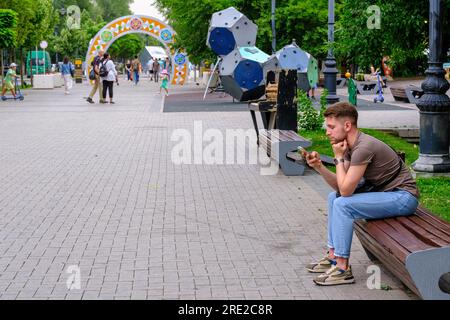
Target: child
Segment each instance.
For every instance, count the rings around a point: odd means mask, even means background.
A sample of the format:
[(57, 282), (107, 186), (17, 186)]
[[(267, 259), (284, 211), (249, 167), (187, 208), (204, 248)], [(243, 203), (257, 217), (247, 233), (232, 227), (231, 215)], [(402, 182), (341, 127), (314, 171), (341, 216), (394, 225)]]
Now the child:
[(169, 77), (168, 73), (166, 69), (164, 69), (161, 73), (161, 79), (162, 79), (160, 87), (160, 94), (162, 87), (166, 92), (166, 96), (170, 95), (169, 94), (168, 89), (168, 83)]
[(10, 90), (14, 98), (16, 98), (15, 89), (14, 82), (15, 84), (15, 78), (17, 77), (16, 73), (16, 69), (17, 65), (14, 63), (12, 63), (4, 79), (4, 87), (2, 91), (2, 98), (5, 98), (5, 94), (7, 90)]

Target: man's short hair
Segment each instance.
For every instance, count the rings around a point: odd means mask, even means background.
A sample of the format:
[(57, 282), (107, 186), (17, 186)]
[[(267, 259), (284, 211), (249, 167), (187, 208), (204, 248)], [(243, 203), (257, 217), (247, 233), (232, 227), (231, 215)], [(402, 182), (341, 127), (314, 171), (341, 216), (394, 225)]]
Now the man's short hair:
[(358, 118), (358, 113), (355, 107), (351, 104), (347, 102), (338, 102), (328, 107), (324, 113), (324, 117), (326, 118), (328, 117), (343, 118), (345, 117), (350, 118), (351, 121), (356, 127)]

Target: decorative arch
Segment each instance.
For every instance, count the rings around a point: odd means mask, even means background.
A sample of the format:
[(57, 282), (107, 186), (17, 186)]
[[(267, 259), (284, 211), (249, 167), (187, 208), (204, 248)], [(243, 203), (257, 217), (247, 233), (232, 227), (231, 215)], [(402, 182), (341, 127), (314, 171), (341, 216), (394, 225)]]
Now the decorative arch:
[(173, 48), (175, 32), (170, 26), (155, 18), (143, 15), (132, 15), (128, 16), (124, 16), (114, 20), (101, 29), (90, 42), (88, 51), (86, 55), (87, 70), (89, 75), (91, 67), (91, 63), (100, 50), (107, 51), (110, 46), (119, 38), (128, 34), (137, 33), (149, 35), (161, 42), (170, 55), (172, 63), (171, 83), (183, 85), (186, 81), (188, 76), (188, 58), (186, 53), (181, 51), (175, 51)]

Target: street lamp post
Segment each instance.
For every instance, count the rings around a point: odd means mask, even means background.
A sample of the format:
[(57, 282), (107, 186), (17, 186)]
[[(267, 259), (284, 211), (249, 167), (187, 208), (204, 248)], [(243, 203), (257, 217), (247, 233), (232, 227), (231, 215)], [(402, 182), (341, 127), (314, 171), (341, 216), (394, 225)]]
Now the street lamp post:
[(328, 95), (326, 98), (328, 104), (338, 103), (339, 99), (336, 93), (336, 82), (338, 70), (336, 68), (336, 61), (334, 55), (333, 49), (334, 41), (334, 33), (335, 13), (334, 15), (335, 7), (335, 0), (328, 0), (328, 40), (329, 48), (327, 57), (325, 61), (325, 67), (324, 71), (325, 79), (325, 87), (328, 91)]
[(446, 95), (446, 91), (450, 88), (449, 84), (445, 78), (442, 59), (443, 53), (443, 8), (444, 4), (442, 0), (430, 0), (429, 29), (429, 66), (426, 72), (426, 78), (421, 86), (424, 92), (423, 96), (420, 98), (416, 104), (420, 111), (420, 136), (419, 157), (413, 164), (414, 171), (435, 173), (444, 172), (450, 172), (449, 143), (449, 118), (450, 98)]
[(272, 33), (272, 53), (275, 53), (276, 51), (276, 39), (275, 16), (276, 0), (271, 0), (271, 15)]

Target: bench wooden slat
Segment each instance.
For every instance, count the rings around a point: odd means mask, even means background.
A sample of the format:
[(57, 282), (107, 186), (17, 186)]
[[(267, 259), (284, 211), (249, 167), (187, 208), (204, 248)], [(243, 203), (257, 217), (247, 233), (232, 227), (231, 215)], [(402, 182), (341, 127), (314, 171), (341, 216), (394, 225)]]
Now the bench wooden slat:
[(416, 236), (419, 239), (423, 242), (435, 247), (438, 247), (447, 246), (449, 243), (423, 228), (415, 223), (407, 217), (399, 217), (395, 219), (403, 226)]
[(390, 271), (416, 294), (420, 296), (420, 294), (404, 265), (405, 263), (406, 257), (409, 253), (405, 249), (401, 247), (393, 240), (375, 226), (370, 223), (366, 225), (364, 220), (355, 222), (355, 232), (364, 248), (376, 256), (383, 265), (387, 267)]
[(300, 141), (311, 141), (307, 139), (298, 135), (298, 134), (293, 131), (288, 131), (290, 132), (287, 132), (289, 138), (293, 140)]
[(375, 224), (372, 222), (368, 223), (361, 220), (356, 223), (356, 225), (363, 226), (368, 234), (374, 238), (383, 245), (386, 250), (391, 253), (396, 257), (403, 263), (406, 259), (407, 255), (411, 252), (406, 249), (395, 240), (387, 234)]
[(427, 212), (424, 208), (420, 207), (416, 210), (416, 215), (434, 226), (444, 232), (450, 235), (450, 225), (443, 220), (436, 216)]
[[(438, 291), (429, 287), (429, 281), (438, 279), (440, 270), (448, 270), (448, 255), (436, 258), (436, 261), (429, 261), (428, 256), (438, 257), (441, 252), (448, 252), (450, 246), (449, 223), (430, 213), (422, 207), (418, 207), (414, 215), (402, 217), (395, 217), (376, 220), (361, 220), (355, 221), (355, 233), (371, 259), (377, 258), (384, 264), (386, 268), (399, 278), (404, 284), (418, 295), (424, 298), (439, 295)], [(436, 269), (431, 267), (429, 276), (421, 271), (425, 267), (419, 262), (423, 260), (429, 263), (436, 263)], [(408, 267), (405, 265), (408, 260)]]
[(422, 242), (418, 239), (410, 232), (400, 224), (393, 219), (386, 219), (382, 220), (374, 221), (377, 226), (395, 240), (407, 250), (411, 252), (428, 249), (434, 247)]
[(413, 215), (408, 217), (408, 219), (415, 223), (415, 224), (419, 226), (443, 240), (450, 244), (450, 236), (441, 230), (441, 229), (434, 226), (416, 215)]

